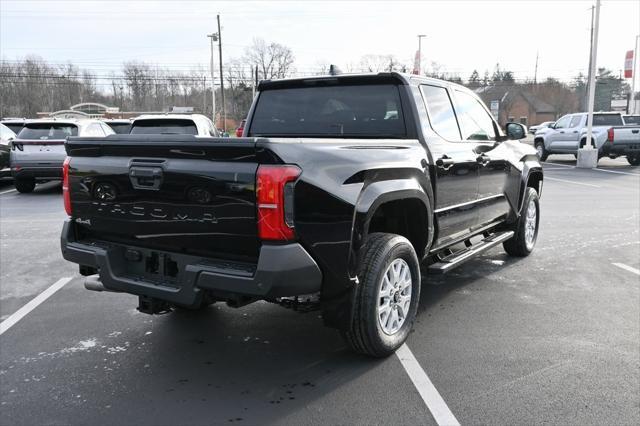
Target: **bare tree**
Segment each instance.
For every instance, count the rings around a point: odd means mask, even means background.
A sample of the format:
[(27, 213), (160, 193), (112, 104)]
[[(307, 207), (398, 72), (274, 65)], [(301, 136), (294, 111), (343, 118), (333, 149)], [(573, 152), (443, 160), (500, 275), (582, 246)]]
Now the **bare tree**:
[(279, 79), (287, 77), (292, 70), (294, 59), (293, 51), (288, 47), (274, 42), (268, 43), (264, 40), (260, 38), (255, 38), (252, 45), (245, 50), (244, 61), (249, 67), (257, 65), (261, 79)]

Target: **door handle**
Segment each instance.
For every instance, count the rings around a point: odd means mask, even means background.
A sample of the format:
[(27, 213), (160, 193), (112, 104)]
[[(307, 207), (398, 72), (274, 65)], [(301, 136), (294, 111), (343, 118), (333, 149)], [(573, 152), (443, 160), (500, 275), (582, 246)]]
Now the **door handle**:
[(563, 134), (566, 132), (562, 131), (559, 131), (559, 133)]
[(454, 160), (446, 155), (443, 155), (442, 157), (436, 160), (436, 166), (444, 170), (448, 170), (450, 168), (455, 164), (455, 160)]
[(572, 132), (575, 134), (579, 132), (576, 130)]
[(491, 161), (490, 157), (484, 154), (480, 154), (476, 159), (476, 162), (484, 167)]

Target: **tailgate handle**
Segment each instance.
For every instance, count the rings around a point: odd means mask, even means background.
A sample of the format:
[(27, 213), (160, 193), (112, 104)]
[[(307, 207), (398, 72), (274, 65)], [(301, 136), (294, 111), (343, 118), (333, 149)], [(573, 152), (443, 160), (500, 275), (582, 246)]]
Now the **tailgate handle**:
[(153, 190), (159, 190), (163, 179), (163, 170), (159, 167), (138, 167), (130, 167), (129, 173), (129, 177), (134, 189)]
[(639, 133), (640, 130), (632, 130), (632, 133), (635, 134)]

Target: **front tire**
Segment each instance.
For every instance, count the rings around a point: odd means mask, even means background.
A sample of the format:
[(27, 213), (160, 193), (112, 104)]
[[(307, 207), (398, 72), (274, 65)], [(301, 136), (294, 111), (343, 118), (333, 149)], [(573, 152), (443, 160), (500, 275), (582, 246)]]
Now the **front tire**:
[(534, 188), (528, 187), (526, 192), (521, 215), (514, 225), (514, 236), (502, 244), (505, 250), (510, 256), (523, 257), (528, 256), (533, 251), (537, 239), (539, 224), (540, 213), (539, 198), (537, 192)]
[(633, 166), (639, 166), (640, 164), (640, 154), (635, 154), (637, 155), (627, 155), (627, 157), (626, 157), (629, 164)]
[(15, 179), (14, 184), (17, 191), (21, 193), (31, 193), (35, 188), (35, 180), (33, 179), (27, 179), (21, 178), (23, 179)]
[(540, 161), (544, 161), (548, 158), (549, 154), (545, 147), (544, 142), (539, 140), (535, 142), (535, 145), (536, 153)]
[(405, 238), (396, 234), (374, 233), (369, 236), (363, 249), (357, 277), (360, 282), (356, 285), (353, 303), (353, 322), (349, 330), (344, 333), (345, 339), (351, 348), (356, 352), (374, 357), (385, 357), (394, 353), (406, 340), (414, 322), (419, 302), (421, 277), (418, 258), (411, 243)]

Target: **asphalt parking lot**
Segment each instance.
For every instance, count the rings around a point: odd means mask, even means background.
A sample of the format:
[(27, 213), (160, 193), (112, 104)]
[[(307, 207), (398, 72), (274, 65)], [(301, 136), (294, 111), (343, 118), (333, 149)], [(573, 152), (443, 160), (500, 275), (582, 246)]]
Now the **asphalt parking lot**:
[[(265, 424), (435, 424), (435, 420), (397, 356), (377, 361), (350, 354), (337, 332), (324, 328), (317, 313), (301, 314), (262, 302), (236, 310), (217, 304), (200, 313), (179, 312), (153, 317), (138, 313), (134, 296), (86, 291), (74, 266), (61, 259), (58, 239), (64, 215), (59, 184), (48, 183), (27, 195), (15, 193), (9, 185), (0, 186), (0, 322), (5, 320), (59, 280), (71, 277), (57, 292), (0, 335), (0, 424)], [(443, 277), (426, 277), (417, 322), (407, 344), (460, 424), (640, 424), (640, 168), (630, 167), (624, 159), (602, 159), (598, 170), (576, 170), (573, 156), (551, 156), (545, 166), (545, 180), (541, 203), (541, 229), (535, 253), (528, 258), (515, 260), (498, 247)]]

